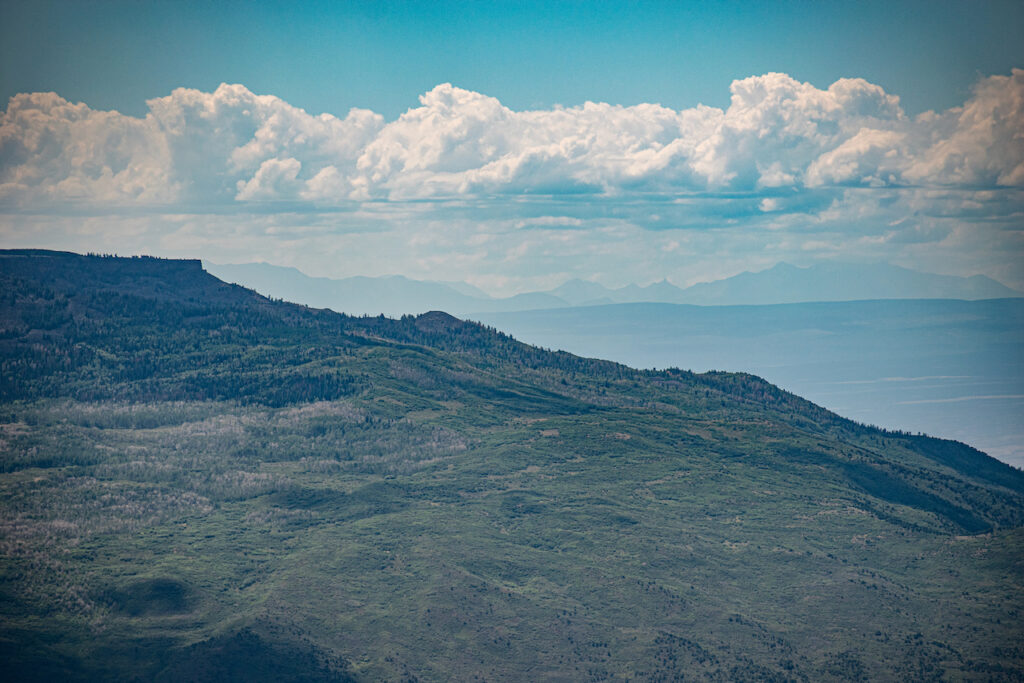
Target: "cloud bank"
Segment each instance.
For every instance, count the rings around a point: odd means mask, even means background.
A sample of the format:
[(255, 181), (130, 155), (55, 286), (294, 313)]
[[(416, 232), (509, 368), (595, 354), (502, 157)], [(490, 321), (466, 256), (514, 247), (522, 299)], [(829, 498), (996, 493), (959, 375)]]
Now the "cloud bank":
[(498, 295), (553, 287), (574, 276), (614, 286), (669, 278), (679, 286), (765, 268), (783, 260), (802, 265), (829, 259), (891, 262), (921, 270), (962, 275), (983, 273), (1024, 290), (1024, 70), (980, 79), (962, 107), (907, 117), (895, 95), (861, 79), (841, 79), (824, 90), (775, 72), (732, 82), (731, 103), (725, 110), (702, 106), (676, 111), (653, 103), (626, 107), (600, 103), (515, 112), (493, 97), (443, 84), (420, 96), (419, 105), (391, 122), (368, 110), (354, 109), (345, 116), (311, 115), (274, 96), (254, 94), (241, 85), (223, 85), (211, 93), (183, 88), (149, 102), (144, 118), (97, 110), (50, 93), (17, 94), (0, 116), (0, 241), (3, 245), (209, 258), (218, 262), (268, 261), (327, 276), (402, 274), (423, 279), (465, 279)]
[(368, 200), (410, 200), (529, 195), (595, 195), (609, 197), (637, 194), (747, 193), (776, 194), (820, 188), (968, 188), (973, 189), (1024, 188), (1024, 70), (980, 80), (963, 107), (908, 118), (897, 97), (862, 79), (842, 79), (823, 90), (776, 72), (732, 82), (730, 106), (725, 110), (701, 106), (677, 112), (652, 103), (628, 107), (597, 103), (535, 111), (511, 111), (495, 98), (443, 84), (420, 96), (420, 105), (390, 123), (371, 111), (354, 109), (342, 119), (325, 113), (315, 117), (273, 96), (256, 95), (240, 85), (222, 85), (212, 94), (184, 88), (148, 102), (149, 112), (143, 119), (92, 109), (49, 92), (13, 96), (0, 120), (0, 202), (19, 207), (71, 202), (114, 206), (186, 203), (235, 206), (260, 202), (295, 202), (329, 206)]

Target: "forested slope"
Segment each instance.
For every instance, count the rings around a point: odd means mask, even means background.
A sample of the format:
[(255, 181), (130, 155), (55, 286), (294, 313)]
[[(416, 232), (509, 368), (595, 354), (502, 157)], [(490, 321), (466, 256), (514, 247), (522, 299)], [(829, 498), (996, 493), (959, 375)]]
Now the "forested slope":
[(524, 345), (501, 333), (439, 312), (399, 319), (351, 317), (276, 301), (214, 279), (195, 262), (13, 250), (0, 253), (0, 508), (2, 649), (23, 677), (348, 680), (518, 680), (528, 676), (567, 680), (672, 680), (676, 678), (812, 680), (876, 677), (1024, 677), (1020, 632), (1024, 474), (960, 443), (876, 430), (843, 419), (748, 374), (642, 371)]

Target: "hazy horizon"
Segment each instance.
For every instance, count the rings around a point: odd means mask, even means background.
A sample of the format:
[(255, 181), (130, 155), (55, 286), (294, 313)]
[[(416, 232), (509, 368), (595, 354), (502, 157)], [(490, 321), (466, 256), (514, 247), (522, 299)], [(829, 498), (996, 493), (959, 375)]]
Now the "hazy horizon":
[[(657, 284), (666, 283), (683, 290), (698, 286), (718, 283), (743, 275), (758, 275), (781, 268), (788, 267), (805, 271), (820, 267), (840, 266), (865, 267), (892, 267), (926, 275), (946, 275), (942, 273), (934, 273), (892, 265), (886, 262), (872, 262), (858, 263), (839, 259), (823, 261), (804, 266), (798, 266), (785, 261), (780, 261), (756, 270), (743, 270), (710, 280), (701, 280), (687, 284), (674, 283), (670, 278), (651, 279), (632, 281), (617, 287), (607, 287), (595, 279), (572, 277), (567, 278), (548, 290), (532, 290), (528, 289), (504, 294), (490, 292), (464, 281), (442, 280), (417, 280), (398, 272), (375, 275), (356, 273), (334, 276), (326, 275), (314, 276), (304, 271), (301, 266), (284, 265), (267, 261), (219, 263), (200, 258), (205, 269), (225, 267), (229, 268), (243, 266), (268, 266), (274, 268), (291, 269), (310, 279), (342, 280), (360, 278), (374, 279), (403, 278), (413, 282), (423, 282), (455, 286), (467, 286), (478, 291), (480, 295), (498, 299), (510, 296), (556, 290), (564, 286), (579, 282), (597, 285), (612, 292), (626, 289), (633, 286), (645, 289)], [(982, 273), (972, 273), (964, 276), (950, 276), (966, 278), (981, 276), (1010, 289), (1004, 282)], [(1014, 295), (1024, 295), (1024, 291), (1014, 290)], [(822, 299), (808, 299), (808, 301), (817, 301)], [(896, 295), (891, 298), (904, 298)], [(808, 296), (815, 296), (812, 291)]]

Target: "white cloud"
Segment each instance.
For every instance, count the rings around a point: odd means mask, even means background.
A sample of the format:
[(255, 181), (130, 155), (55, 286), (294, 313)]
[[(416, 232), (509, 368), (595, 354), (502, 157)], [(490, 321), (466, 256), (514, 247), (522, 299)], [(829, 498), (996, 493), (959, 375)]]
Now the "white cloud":
[(700, 144), (692, 163), (695, 170), (713, 186), (743, 189), (778, 186), (780, 178), (792, 179), (789, 184), (799, 184), (808, 166), (821, 155), (839, 146), (867, 126), (896, 125), (904, 119), (896, 97), (887, 94), (880, 88), (859, 79), (844, 79), (836, 82), (827, 90), (820, 90), (809, 84), (798, 82), (784, 74), (773, 73), (733, 82), (731, 103), (715, 133)]
[(51, 92), (15, 95), (0, 119), (0, 197), (18, 202), (77, 200), (99, 203), (112, 203), (136, 201), (168, 201), (178, 196), (180, 189), (166, 176), (169, 165), (168, 149), (162, 138), (153, 135), (151, 127), (145, 120), (122, 116), (116, 112), (93, 111), (83, 104), (73, 104)]
[(389, 124), (372, 111), (352, 110), (343, 120), (328, 114), (313, 116), (275, 97), (253, 94), (241, 85), (221, 85), (213, 94), (183, 88), (151, 101), (145, 118), (135, 118), (71, 103), (52, 93), (17, 95), (0, 118), (0, 197), (22, 206), (64, 201), (100, 204), (198, 202), (230, 205), (255, 200), (309, 201), (328, 204), (357, 200), (586, 193), (612, 196), (637, 192), (759, 191), (786, 187), (939, 185), (981, 187), (1024, 186), (1024, 70), (983, 79), (963, 107), (910, 119), (900, 109), (898, 98), (861, 79), (842, 79), (823, 90), (776, 72), (733, 82), (731, 105), (724, 111), (702, 106), (678, 112), (651, 103), (627, 107), (599, 103), (515, 113), (491, 97), (443, 84), (421, 96), (419, 105)]
[(927, 116), (920, 119), (917, 125), (931, 134), (928, 147), (917, 153), (907, 169), (906, 178), (924, 183), (977, 186), (1024, 186), (1024, 70), (1014, 69), (1010, 76), (993, 76), (982, 80), (976, 85), (972, 96), (962, 108), (953, 109), (940, 116)]
[(899, 167), (907, 156), (905, 145), (906, 136), (900, 132), (865, 127), (836, 147), (822, 154), (808, 166), (805, 176), (805, 184), (812, 187), (827, 185), (855, 185), (878, 186), (898, 184)]
[[(297, 178), (302, 166), (301, 162), (293, 158), (283, 159), (272, 158), (263, 161), (253, 177), (247, 181), (241, 180), (237, 181), (238, 192), (235, 198), (242, 201), (247, 200), (273, 199), (292, 196), (301, 189), (301, 184)], [(320, 173), (316, 178), (321, 178)]]
[(0, 115), (0, 239), (7, 245), (146, 252), (175, 256), (221, 254), (220, 259), (310, 262), (324, 275), (403, 273), (415, 277), (470, 280), (508, 289), (535, 288), (560, 277), (603, 277), (607, 285), (670, 278), (679, 283), (773, 265), (777, 261), (837, 257), (892, 261), (945, 272), (985, 272), (1024, 288), (1021, 230), (1024, 207), (1024, 70), (981, 80), (962, 107), (912, 118), (902, 112), (896, 97), (861, 79), (843, 79), (824, 90), (777, 73), (735, 81), (727, 110), (699, 107), (676, 111), (650, 103), (627, 107), (600, 103), (516, 112), (487, 96), (443, 84), (424, 94), (417, 106), (390, 123), (371, 111), (353, 110), (343, 118), (311, 115), (273, 96), (255, 95), (240, 85), (223, 85), (210, 94), (184, 88), (150, 101), (148, 114), (140, 119), (69, 102), (52, 92), (17, 95)]
[(240, 85), (222, 85), (212, 94), (184, 88), (148, 102), (150, 112), (141, 119), (70, 103), (52, 92), (14, 96), (0, 119), (0, 196), (21, 205), (37, 205), (56, 200), (104, 205), (126, 203), (154, 204), (195, 201), (228, 203), (253, 199), (320, 199), (322, 190), (350, 192), (351, 186), (332, 184), (320, 172), (339, 167), (354, 168), (356, 158), (384, 125), (381, 116), (364, 110), (352, 110), (344, 120), (325, 114), (315, 117), (272, 96), (257, 96)]

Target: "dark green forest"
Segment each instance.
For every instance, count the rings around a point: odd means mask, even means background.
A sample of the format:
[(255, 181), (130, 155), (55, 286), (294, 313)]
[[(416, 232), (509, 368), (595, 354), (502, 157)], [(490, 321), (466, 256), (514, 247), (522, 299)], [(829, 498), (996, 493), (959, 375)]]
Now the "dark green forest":
[(354, 317), (274, 300), (213, 278), (195, 261), (90, 256), (34, 250), (0, 250), (0, 657), (16, 680), (336, 681), (689, 680), (1024, 680), (1021, 610), (1024, 605), (1024, 473), (960, 443), (873, 428), (842, 418), (749, 374), (643, 370), (524, 345), (499, 331), (438, 312), (400, 318)]

